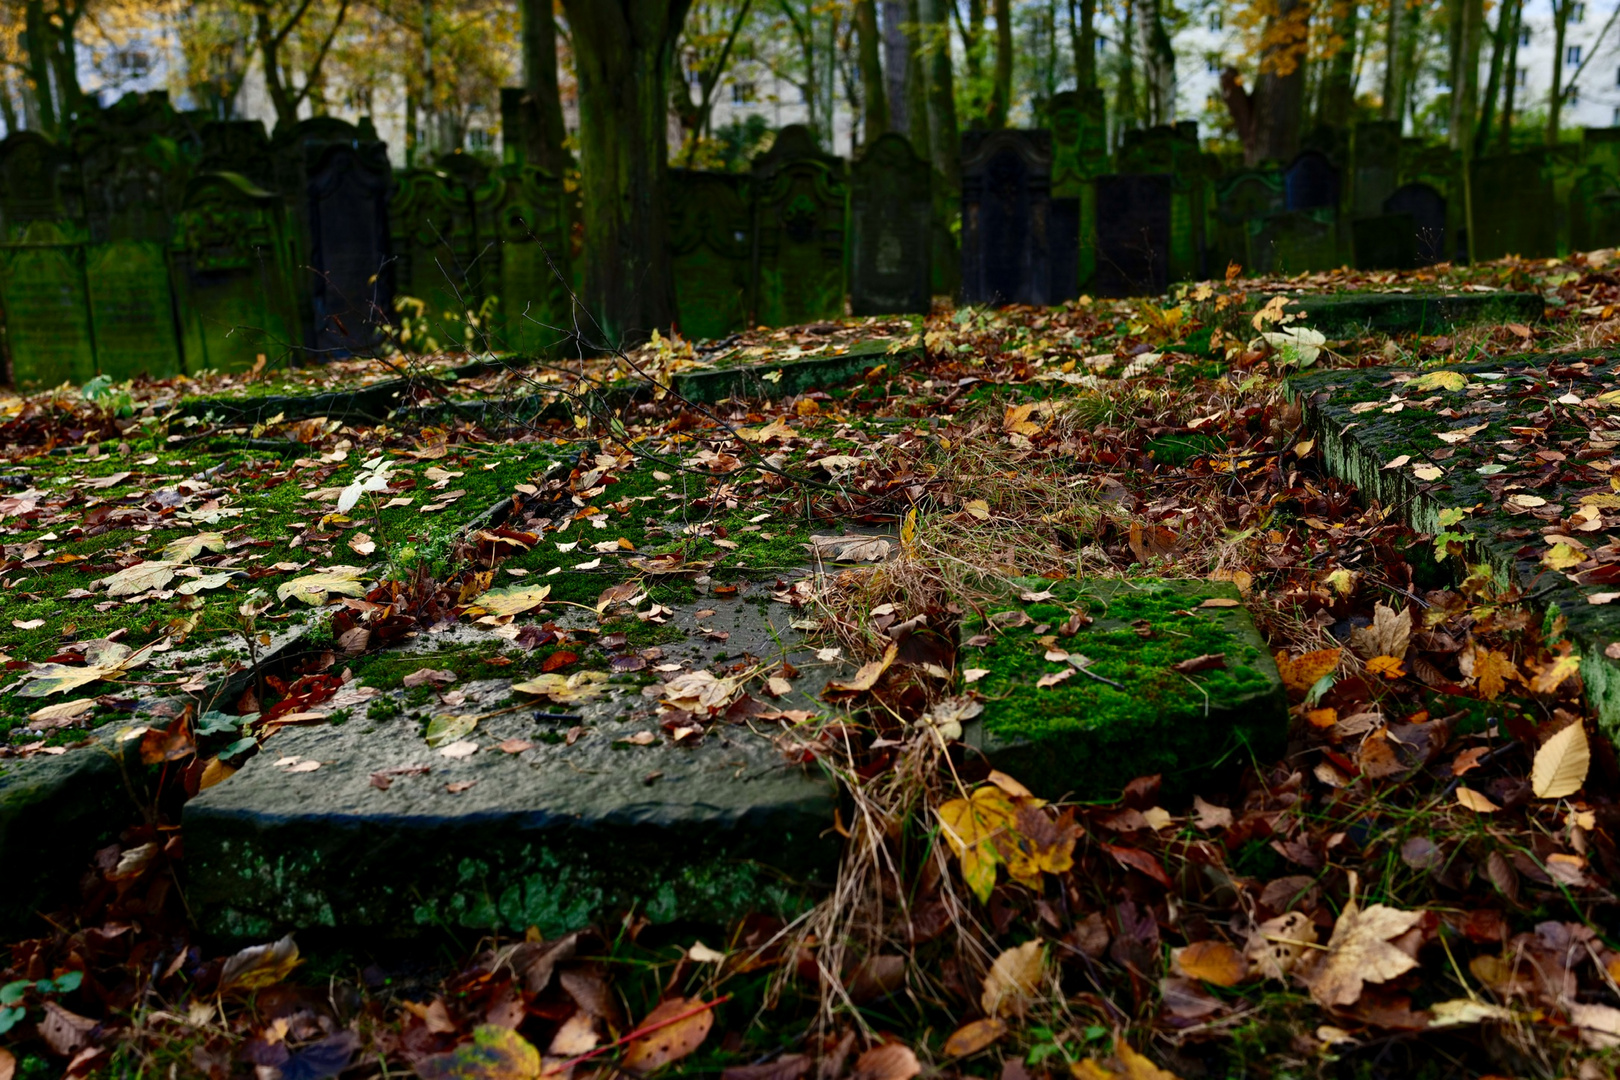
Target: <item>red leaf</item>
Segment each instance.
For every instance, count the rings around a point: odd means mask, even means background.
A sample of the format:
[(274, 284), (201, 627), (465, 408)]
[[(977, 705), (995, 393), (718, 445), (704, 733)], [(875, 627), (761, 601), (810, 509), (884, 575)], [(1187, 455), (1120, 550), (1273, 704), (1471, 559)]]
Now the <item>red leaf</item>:
[(544, 660), (541, 666), (543, 672), (553, 672), (577, 662), (579, 658), (575, 653), (567, 651), (554, 652)]
[(1172, 887), (1172, 882), (1156, 858), (1146, 852), (1137, 849), (1101, 843), (1102, 848), (1124, 867), (1136, 870), (1148, 876), (1167, 889)]

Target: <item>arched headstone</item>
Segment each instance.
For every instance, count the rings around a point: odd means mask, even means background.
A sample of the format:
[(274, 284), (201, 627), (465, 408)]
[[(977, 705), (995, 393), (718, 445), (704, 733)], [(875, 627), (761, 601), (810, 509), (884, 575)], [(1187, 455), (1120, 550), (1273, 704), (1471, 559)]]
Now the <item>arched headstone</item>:
[(870, 144), (852, 166), (850, 186), (852, 241), (851, 312), (857, 316), (903, 313), (927, 314), (930, 304), (929, 232), (931, 215), (931, 166), (915, 154), (906, 138), (889, 132)]
[(754, 318), (761, 324), (777, 326), (836, 319), (844, 314), (845, 280), (844, 254), (847, 193), (842, 160), (820, 152), (798, 124), (779, 132), (775, 145), (753, 163), (755, 274)]
[(1291, 211), (1330, 210), (1337, 207), (1339, 192), (1338, 172), (1326, 156), (1316, 151), (1307, 151), (1297, 156), (1284, 172), (1285, 209)]
[(753, 267), (753, 218), (746, 175), (676, 169), (670, 171), (670, 241), (677, 302), (678, 328), (687, 338), (717, 340), (750, 325)]
[(482, 280), (498, 299), (491, 317), (491, 335), (496, 349), (538, 356), (557, 349), (572, 330), (571, 303), (569, 294), (568, 225), (561, 180), (534, 166), (510, 165), (495, 170), (486, 184), (475, 193), (476, 229), (482, 258), (495, 264)]
[(966, 303), (1048, 304), (1051, 291), (1050, 192), (1052, 159), (1050, 131), (1003, 130), (990, 132), (970, 131), (962, 135), (962, 296)]

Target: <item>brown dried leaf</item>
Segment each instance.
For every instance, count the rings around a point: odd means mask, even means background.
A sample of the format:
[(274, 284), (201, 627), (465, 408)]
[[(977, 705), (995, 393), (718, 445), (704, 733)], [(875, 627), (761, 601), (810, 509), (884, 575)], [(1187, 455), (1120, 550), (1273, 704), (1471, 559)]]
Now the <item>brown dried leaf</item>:
[(630, 1041), (621, 1064), (628, 1071), (644, 1074), (690, 1055), (702, 1044), (714, 1022), (713, 1009), (703, 1007), (702, 1000), (677, 997), (662, 1002), (638, 1025), (643, 1029), (681, 1017), (682, 1018)]
[(1186, 947), (1172, 951), (1173, 966), (1183, 975), (1224, 987), (1236, 986), (1248, 976), (1248, 964), (1243, 954), (1226, 942), (1215, 940), (1193, 942)]
[(1409, 930), (1423, 918), (1423, 912), (1409, 912), (1378, 904), (1363, 909), (1353, 900), (1346, 904), (1337, 921), (1325, 956), (1312, 975), (1310, 987), (1313, 998), (1323, 1006), (1350, 1005), (1359, 998), (1364, 984), (1385, 982), (1417, 966), (1415, 959), (1390, 942)]

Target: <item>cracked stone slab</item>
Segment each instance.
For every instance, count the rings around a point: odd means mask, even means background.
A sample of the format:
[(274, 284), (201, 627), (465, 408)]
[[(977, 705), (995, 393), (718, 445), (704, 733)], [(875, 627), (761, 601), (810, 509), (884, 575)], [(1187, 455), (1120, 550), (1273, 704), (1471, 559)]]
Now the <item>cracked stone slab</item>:
[[(606, 696), (591, 702), (555, 703), (511, 693), (511, 681), (534, 674), (510, 668), (511, 678), (476, 680), (461, 687), (456, 713), (481, 717), (451, 756), (427, 744), (423, 733), (430, 714), (449, 711), (436, 704), (381, 721), (356, 717), (341, 725), (297, 726), (278, 732), (240, 772), (193, 798), (184, 811), (188, 900), (205, 931), (229, 937), (260, 937), (305, 927), (343, 927), (403, 936), (437, 925), (520, 932), (533, 925), (549, 936), (632, 910), (654, 921), (723, 921), (752, 910), (791, 912), (803, 906), (806, 883), (831, 876), (840, 849), (831, 828), (837, 792), (831, 778), (783, 753), (791, 719), (754, 717), (713, 722), (701, 737), (674, 741), (657, 714), (658, 686), (645, 672), (611, 676)], [(726, 628), (727, 638), (664, 646), (664, 663), (774, 665), (785, 655), (803, 666), (793, 695), (769, 704), (785, 710), (806, 706), (833, 671), (801, 646), (785, 606), (710, 599), (676, 614), (686, 627)], [(422, 634), (407, 645), (432, 667), (431, 635)], [(457, 640), (482, 631), (457, 630)]]

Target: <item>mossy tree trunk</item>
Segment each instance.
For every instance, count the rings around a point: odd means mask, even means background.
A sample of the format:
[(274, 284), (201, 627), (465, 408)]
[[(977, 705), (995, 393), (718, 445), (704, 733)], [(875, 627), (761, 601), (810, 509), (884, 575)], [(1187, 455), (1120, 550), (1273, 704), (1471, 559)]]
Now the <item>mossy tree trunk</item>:
[(988, 123), (992, 129), (1004, 128), (1007, 123), (1011, 100), (1013, 68), (1013, 50), (1011, 8), (1010, 0), (995, 0), (994, 9), (996, 24), (993, 81)]
[(559, 88), (556, 44), (557, 30), (552, 0), (521, 0), (522, 30), (522, 53), (526, 112), (524, 157), (527, 161), (560, 176), (568, 166), (564, 145), (566, 134)]
[(880, 56), (881, 44), (875, 0), (856, 0), (854, 16), (858, 36), (859, 60), (863, 105), (864, 141), (869, 144), (889, 130), (890, 124), (886, 87)]
[(674, 288), (666, 240), (667, 132), (667, 79), (675, 45), (692, 0), (565, 0), (579, 84), (581, 187), (585, 248), (585, 302), (612, 343), (633, 342), (674, 322)]

